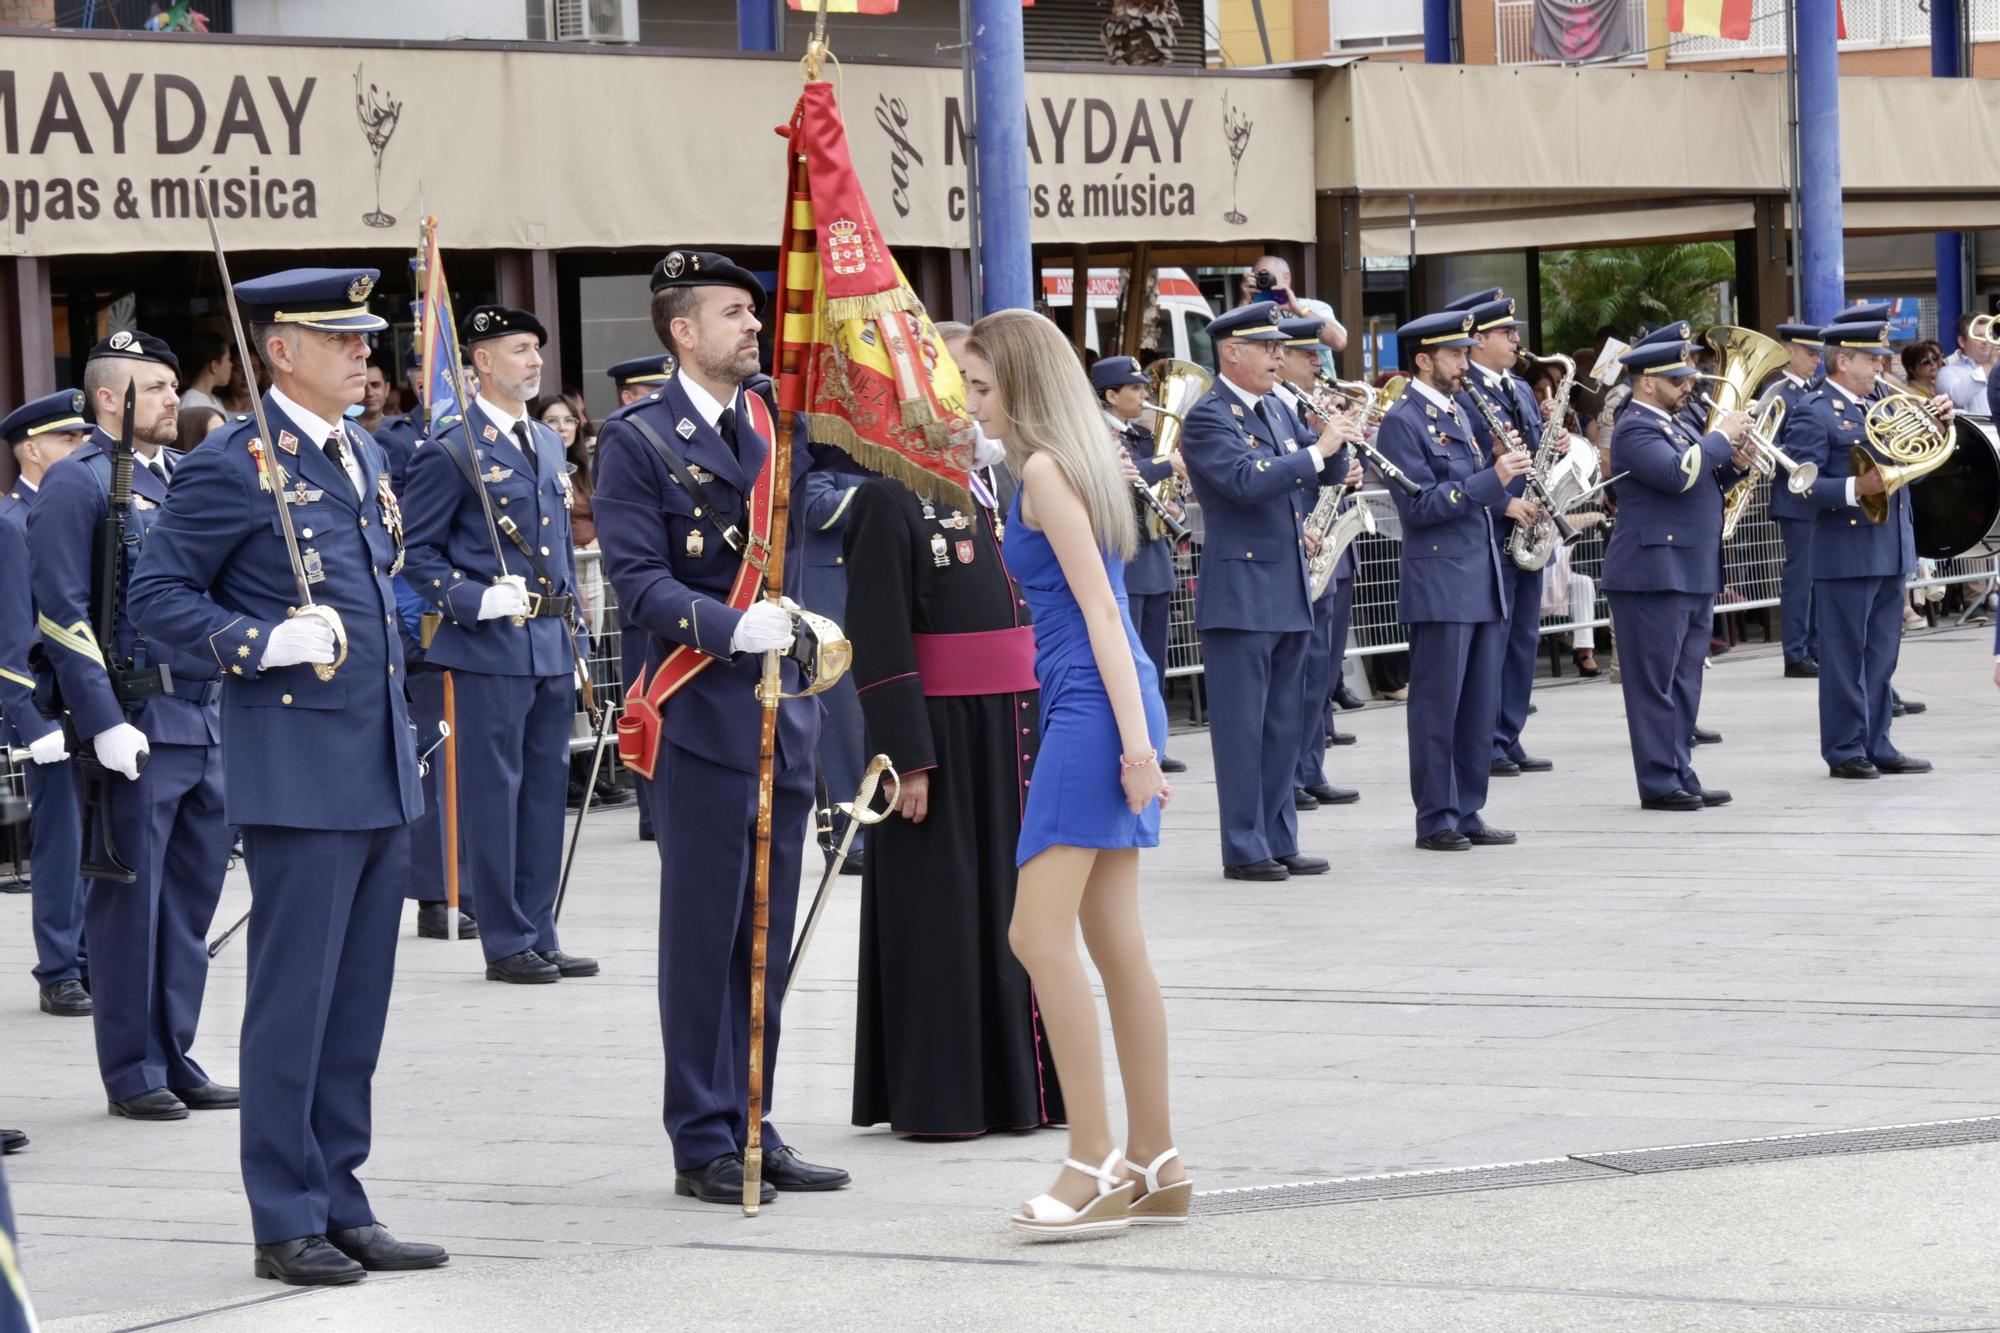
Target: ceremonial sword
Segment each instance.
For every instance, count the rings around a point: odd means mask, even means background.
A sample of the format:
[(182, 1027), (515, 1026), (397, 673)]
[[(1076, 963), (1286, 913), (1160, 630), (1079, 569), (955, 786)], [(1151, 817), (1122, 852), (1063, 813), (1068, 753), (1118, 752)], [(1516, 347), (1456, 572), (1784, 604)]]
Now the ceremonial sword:
[[(849, 821), (837, 845), (809, 911), (799, 939), (791, 953), (787, 971), (787, 987), (796, 977), (829, 898), (831, 889), (840, 873), (859, 827), (881, 823), (894, 813), (900, 797), (900, 778), (887, 755), (878, 754), (868, 763), (853, 803), (836, 806), (834, 810), (847, 814)], [(872, 809), (878, 785), (886, 773), (890, 786), (888, 807), (879, 812)]]

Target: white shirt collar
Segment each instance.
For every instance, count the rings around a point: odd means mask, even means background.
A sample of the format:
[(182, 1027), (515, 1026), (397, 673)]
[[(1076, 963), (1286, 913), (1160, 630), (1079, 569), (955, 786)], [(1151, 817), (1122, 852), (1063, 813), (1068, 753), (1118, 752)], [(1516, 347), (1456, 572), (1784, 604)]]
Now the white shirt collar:
[(1837, 391), (1851, 403), (1857, 406), (1864, 406), (1864, 400), (1829, 376), (1825, 382), (1827, 387)]
[(268, 390), (276, 406), (306, 434), (309, 443), (317, 447), (321, 446), (336, 433), (336, 426), (304, 408), (291, 399), (280, 389), (274, 386)]
[(481, 394), (476, 397), (477, 404), (498, 427), (509, 437), (514, 437), (514, 427), (527, 419), (525, 415), (517, 416), (510, 414)]
[(17, 478), (17, 483), (31, 493), (37, 493), (39, 488), (38, 484), (22, 475)]
[(1804, 387), (1807, 382), (1804, 378), (1787, 369), (1781, 372), (1789, 382), (1795, 387)]
[(1104, 410), (1103, 414), (1104, 418), (1113, 432), (1118, 435), (1123, 436), (1130, 433), (1131, 427), (1136, 423), (1124, 421), (1108, 410)]
[(1217, 375), (1217, 382), (1226, 386), (1231, 391), (1245, 404), (1254, 408), (1261, 403), (1261, 398), (1240, 386), (1225, 375)]
[(1446, 410), (1456, 417), (1456, 408), (1454, 403), (1446, 396), (1424, 381), (1413, 377), (1410, 381), (1409, 388), (1437, 406)]
[(733, 405), (737, 394), (732, 394), (730, 405), (720, 402), (690, 376), (681, 375), (679, 381), (692, 406), (709, 426), (714, 428), (725, 406)]
[(1652, 403), (1633, 398), (1632, 402), (1635, 407), (1646, 410), (1671, 423), (1675, 419), (1672, 414)]
[(1487, 383), (1496, 387), (1503, 387), (1506, 382), (1506, 372), (1491, 368), (1477, 362), (1469, 362), (1470, 367), (1482, 376)]

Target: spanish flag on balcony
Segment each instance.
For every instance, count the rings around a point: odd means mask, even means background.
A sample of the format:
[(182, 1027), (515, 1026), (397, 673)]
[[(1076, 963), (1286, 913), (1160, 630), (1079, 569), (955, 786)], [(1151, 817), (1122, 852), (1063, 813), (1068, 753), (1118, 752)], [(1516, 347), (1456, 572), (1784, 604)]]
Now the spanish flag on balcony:
[[(1751, 34), (1753, 15), (1753, 0), (1668, 0), (1668, 26), (1670, 31), (1690, 35), (1709, 36), (1736, 41), (1747, 41)], [(1836, 0), (1838, 40), (1847, 40), (1843, 6)]]

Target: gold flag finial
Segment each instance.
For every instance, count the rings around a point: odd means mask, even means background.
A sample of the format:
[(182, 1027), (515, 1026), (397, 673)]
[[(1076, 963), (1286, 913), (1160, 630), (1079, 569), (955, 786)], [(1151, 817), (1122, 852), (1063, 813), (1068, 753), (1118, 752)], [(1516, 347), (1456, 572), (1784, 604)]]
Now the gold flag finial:
[(819, 82), (822, 65), (831, 55), (826, 38), (826, 20), (829, 0), (819, 0), (812, 36), (808, 42), (803, 62), (806, 83)]

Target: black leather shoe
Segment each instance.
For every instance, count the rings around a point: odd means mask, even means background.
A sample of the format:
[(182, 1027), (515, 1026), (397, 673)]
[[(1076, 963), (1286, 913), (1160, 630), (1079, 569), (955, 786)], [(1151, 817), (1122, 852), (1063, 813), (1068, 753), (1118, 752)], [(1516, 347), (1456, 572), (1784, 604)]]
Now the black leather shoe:
[(598, 976), (601, 967), (596, 959), (569, 955), (559, 949), (539, 953), (546, 962), (555, 966), (562, 977), (567, 978)]
[(148, 1121), (184, 1120), (189, 1114), (188, 1106), (166, 1088), (156, 1088), (125, 1100), (110, 1100), (108, 1106), (111, 1116)]
[(1517, 842), (1517, 835), (1512, 831), (1489, 826), (1483, 826), (1475, 830), (1462, 834), (1472, 846), (1489, 846), (1512, 845)]
[(256, 1257), (253, 1270), (255, 1277), (278, 1280), (289, 1285), (312, 1286), (345, 1285), (360, 1281), (366, 1272), (364, 1268), (330, 1244), (325, 1237), (315, 1235), (256, 1247)]
[(1879, 778), (1881, 771), (1871, 762), (1863, 757), (1846, 761), (1829, 767), (1830, 777), (1845, 779), (1862, 780)]
[(1187, 771), (1187, 766), (1185, 762), (1173, 757), (1168, 757), (1161, 760), (1160, 766), (1163, 773), (1181, 773)]
[(1331, 864), (1325, 859), (1295, 853), (1276, 858), (1277, 863), (1283, 866), (1288, 873), (1294, 876), (1315, 875), (1327, 872)]
[[(448, 905), (441, 901), (419, 903), (418, 922), (418, 938), (437, 939), (448, 939)], [(479, 935), (478, 925), (475, 919), (461, 910), (458, 917), (459, 939), (477, 939)]]
[(237, 1088), (212, 1081), (198, 1088), (188, 1089), (171, 1089), (172, 1093), (190, 1110), (206, 1110), (237, 1109), (240, 1105), (240, 1096)]
[(1524, 756), (1520, 760), (1516, 761), (1520, 770), (1525, 773), (1536, 773), (1553, 771), (1553, 760), (1531, 756)]
[(618, 783), (601, 777), (597, 785), (592, 799), (593, 807), (614, 807), (623, 804), (632, 799), (632, 793)]
[(1883, 774), (1917, 774), (1931, 772), (1933, 767), (1930, 761), (1906, 755), (1899, 755), (1892, 759), (1881, 761), (1872, 761), (1877, 771)]
[(638, 833), (639, 840), (643, 842), (656, 842), (656, 832), (650, 827), (641, 827)]
[(1338, 805), (1355, 803), (1361, 798), (1358, 790), (1338, 788), (1326, 783), (1321, 783), (1305, 789), (1306, 793), (1311, 796), (1321, 805)]
[(1350, 733), (1341, 733), (1337, 731), (1329, 731), (1329, 745), (1354, 745), (1357, 741), (1357, 737)]
[(557, 966), (547, 961), (533, 950), (524, 950), (515, 954), (487, 964), (485, 975), (487, 979), (517, 984), (540, 984), (557, 982), (562, 975)]
[(862, 876), (865, 872), (865, 854), (858, 852), (853, 852), (843, 861), (841, 873), (843, 876), (856, 877)]
[(1490, 776), (1497, 777), (1519, 777), (1523, 771), (1521, 765), (1510, 759), (1504, 758), (1496, 758), (1491, 761), (1490, 768)]
[(1696, 793), (1683, 790), (1677, 790), (1660, 796), (1642, 797), (1641, 804), (1642, 809), (1663, 811), (1697, 811), (1705, 807), (1702, 797)]
[(93, 1013), (94, 1002), (79, 980), (72, 978), (40, 987), (40, 1008), (42, 1012), (57, 1016), (88, 1016)]
[(841, 1189), (850, 1183), (849, 1173), (842, 1169), (806, 1163), (790, 1145), (771, 1151), (764, 1158), (762, 1176), (764, 1183), (784, 1192), (819, 1192)]
[(1226, 879), (1257, 881), (1281, 881), (1289, 878), (1291, 872), (1280, 862), (1269, 858), (1242, 865), (1224, 867), (1224, 875)]
[(1304, 788), (1295, 788), (1294, 795), (1294, 805), (1296, 810), (1306, 811), (1318, 808), (1320, 802)]
[(1454, 851), (1469, 850), (1473, 844), (1466, 835), (1455, 830), (1446, 830), (1429, 835), (1419, 835), (1415, 840), (1415, 845), (1421, 849), (1436, 851)]
[(1819, 674), (1818, 664), (1812, 658), (1803, 658), (1795, 661), (1789, 661), (1785, 664), (1783, 673), (1786, 678), (1817, 678)]
[(1712, 789), (1702, 788), (1696, 793), (1704, 807), (1717, 807), (1730, 804), (1733, 798), (1730, 792), (1725, 789)]
[(363, 1227), (330, 1231), (325, 1240), (342, 1254), (368, 1271), (404, 1271), (435, 1268), (447, 1263), (450, 1255), (441, 1247), (433, 1244), (399, 1241), (378, 1222)]
[(1892, 717), (1902, 717), (1907, 715), (1923, 713), (1928, 710), (1926, 704), (1904, 700), (1899, 697), (1892, 702)]
[[(676, 1172), (674, 1190), (676, 1195), (695, 1198), (703, 1202), (727, 1205), (741, 1205), (744, 1186), (744, 1166), (741, 1154), (732, 1153), (721, 1156), (694, 1170)], [(777, 1191), (767, 1173), (760, 1182), (760, 1203), (769, 1204), (775, 1199)]]
[(14, 1129), (0, 1129), (0, 1155), (15, 1153), (29, 1144), (29, 1137), (22, 1131)]
[(1697, 726), (1693, 731), (1691, 738), (1692, 744), (1699, 745), (1710, 745), (1722, 743), (1723, 739), (1721, 732), (1701, 728)]
[(1352, 711), (1363, 708), (1365, 701), (1353, 693), (1344, 683), (1337, 687), (1332, 696), (1336, 705), (1343, 710)]

